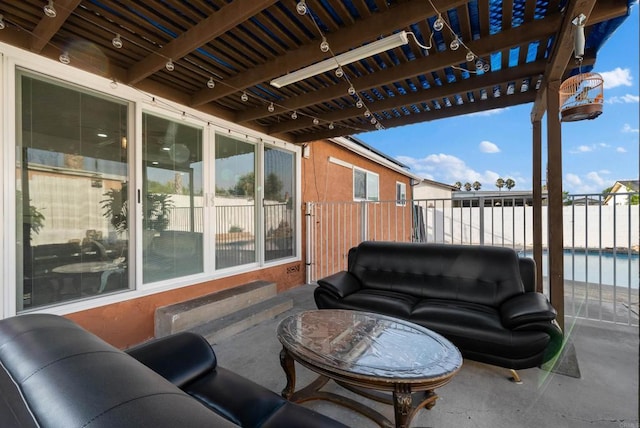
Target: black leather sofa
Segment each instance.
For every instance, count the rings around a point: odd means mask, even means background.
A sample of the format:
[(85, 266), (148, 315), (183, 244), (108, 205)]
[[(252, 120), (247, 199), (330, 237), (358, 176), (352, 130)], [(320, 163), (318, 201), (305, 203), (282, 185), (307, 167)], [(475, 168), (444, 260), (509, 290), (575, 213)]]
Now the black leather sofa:
[(311, 410), (289, 402), (273, 392), (239, 375), (217, 366), (215, 354), (204, 338), (192, 333), (181, 333), (137, 346), (126, 353), (113, 347), (69, 320), (55, 315), (31, 314), (0, 320), (0, 427), (59, 427), (63, 428), (86, 427), (186, 428), (203, 427), (342, 427), (346, 426)]
[(364, 242), (349, 251), (348, 269), (319, 280), (313, 295), (318, 308), (339, 308), (374, 312), (409, 320), (439, 333), (454, 343), (466, 358), (515, 370), (538, 366), (552, 358), (561, 348), (563, 334), (555, 320), (557, 313), (543, 294), (535, 292), (535, 265), (532, 259), (519, 257), (513, 249), (498, 247), (386, 242)]

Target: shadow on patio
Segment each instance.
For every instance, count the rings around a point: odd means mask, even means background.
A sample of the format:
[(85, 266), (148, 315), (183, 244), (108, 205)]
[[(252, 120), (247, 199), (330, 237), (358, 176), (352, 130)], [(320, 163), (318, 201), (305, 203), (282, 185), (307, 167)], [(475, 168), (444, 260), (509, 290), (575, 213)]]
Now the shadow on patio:
[[(638, 328), (602, 322), (566, 318), (566, 329), (575, 348), (581, 376), (577, 378), (537, 369), (519, 370), (524, 385), (516, 385), (508, 380), (509, 370), (465, 360), (462, 368), (450, 383), (436, 390), (439, 398), (433, 410), (421, 410), (412, 422), (412, 427), (576, 427), (639, 428), (638, 377)], [(283, 318), (293, 313), (307, 309), (315, 309), (312, 295), (314, 286), (305, 285), (286, 292), (294, 300), (294, 308), (276, 318), (262, 323), (244, 332), (213, 344), (220, 365), (237, 372), (279, 393), (285, 385), (285, 376), (279, 362), (280, 345), (276, 337), (276, 327)], [(304, 404), (353, 427), (374, 427), (373, 423), (353, 412), (327, 402), (313, 401)], [(340, 392), (375, 408), (393, 421), (393, 411), (391, 407), (356, 396), (345, 390)], [(315, 379), (315, 374), (296, 364), (297, 388), (304, 386)], [(331, 382), (327, 388), (336, 390), (342, 389)]]

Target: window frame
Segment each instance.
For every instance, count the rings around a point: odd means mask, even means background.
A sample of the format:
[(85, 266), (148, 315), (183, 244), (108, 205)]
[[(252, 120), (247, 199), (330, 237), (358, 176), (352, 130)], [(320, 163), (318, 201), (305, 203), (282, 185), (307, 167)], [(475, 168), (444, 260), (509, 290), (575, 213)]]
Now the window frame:
[[(359, 167), (353, 166), (353, 201), (369, 201), (374, 202), (380, 200), (380, 176), (376, 173)], [(364, 198), (356, 194), (356, 173), (364, 173)], [(375, 180), (375, 195), (370, 185), (370, 180)]]
[(396, 206), (406, 206), (407, 185), (403, 182), (396, 181)]

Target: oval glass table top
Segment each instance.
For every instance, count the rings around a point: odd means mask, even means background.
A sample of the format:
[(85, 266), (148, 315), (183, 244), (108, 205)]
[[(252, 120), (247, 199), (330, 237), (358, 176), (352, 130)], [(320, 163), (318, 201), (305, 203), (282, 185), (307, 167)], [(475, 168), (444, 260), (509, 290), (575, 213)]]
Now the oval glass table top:
[(411, 322), (373, 313), (347, 310), (334, 310), (324, 309), (300, 312), (285, 319), (279, 324), (277, 334), (280, 341), (287, 350), (301, 359), (330, 370), (335, 370), (366, 377), (414, 380), (447, 376), (458, 370), (462, 364), (462, 356), (456, 347), (441, 335)]

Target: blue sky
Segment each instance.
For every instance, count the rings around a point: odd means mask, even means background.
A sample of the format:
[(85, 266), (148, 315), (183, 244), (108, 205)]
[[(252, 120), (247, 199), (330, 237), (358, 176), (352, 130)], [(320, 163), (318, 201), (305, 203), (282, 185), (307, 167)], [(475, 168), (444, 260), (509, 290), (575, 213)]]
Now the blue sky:
[[(496, 178), (513, 178), (516, 182), (515, 190), (528, 190), (532, 188), (532, 138), (530, 116), (532, 103), (520, 106), (361, 134), (356, 137), (409, 166), (412, 172), (422, 177), (449, 184), (479, 181), (483, 185), (482, 190), (495, 190)], [(605, 103), (602, 115), (596, 119), (562, 124), (563, 153), (563, 189), (573, 194), (599, 193), (619, 180), (638, 178), (640, 160), (639, 135), (639, 41), (640, 37), (638, 7), (636, 3), (627, 19), (600, 49), (594, 71), (603, 75)], [(543, 119), (543, 168), (546, 168), (546, 115)]]

